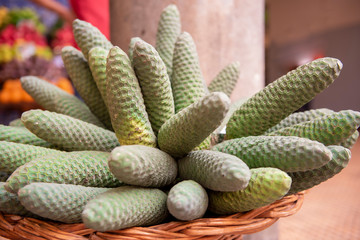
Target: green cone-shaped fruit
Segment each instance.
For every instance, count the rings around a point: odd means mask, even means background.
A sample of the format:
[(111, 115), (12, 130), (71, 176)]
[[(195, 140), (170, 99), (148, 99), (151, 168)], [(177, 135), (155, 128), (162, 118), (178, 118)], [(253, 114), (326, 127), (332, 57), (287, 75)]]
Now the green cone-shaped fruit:
[(138, 40), (135, 44), (133, 54), (132, 64), (140, 85), (149, 120), (153, 131), (157, 134), (161, 126), (170, 118), (175, 114), (174, 101), (170, 81), (166, 71), (166, 67), (155, 49), (149, 44), (142, 40)]
[(85, 21), (79, 20), (80, 19), (75, 19), (72, 24), (74, 36), (76, 42), (79, 47), (87, 60), (88, 58), (88, 52), (94, 47), (99, 46), (107, 50), (108, 50), (113, 46), (109, 40), (95, 27), (91, 24)]
[(208, 150), (192, 151), (184, 158), (178, 160), (179, 176), (182, 179), (187, 179), (196, 181), (204, 187), (216, 191), (237, 191), (245, 188), (248, 184), (251, 175), (249, 168), (242, 160), (235, 156), (229, 154)]
[(115, 148), (111, 153), (108, 164), (111, 172), (121, 181), (127, 184), (146, 187), (162, 187), (168, 185), (174, 181), (177, 175), (177, 162), (168, 154), (156, 148), (140, 145), (128, 145)]
[(22, 87), (27, 93), (33, 97), (35, 101), (45, 109), (51, 111), (67, 115), (96, 125), (102, 127), (104, 126), (100, 121), (90, 110), (86, 105), (86, 104), (76, 97), (64, 91), (58, 87), (37, 77), (31, 76), (21, 77), (21, 83)]
[(277, 135), (286, 136), (295, 136), (302, 137), (317, 141), (322, 143), (325, 145), (338, 145), (345, 140), (352, 136), (360, 124), (360, 112), (349, 110), (343, 110), (343, 111), (331, 113), (323, 117), (317, 118), (313, 120), (301, 123), (277, 130), (268, 134), (273, 136)]
[(249, 136), (225, 141), (214, 146), (211, 150), (227, 153), (236, 156), (244, 161), (250, 168), (271, 167), (278, 168), (284, 171), (289, 172), (304, 171), (314, 169), (322, 166), (331, 160), (332, 156), (331, 151), (323, 144), (319, 142), (304, 138), (289, 136)]
[(7, 213), (5, 214), (10, 214), (26, 216), (31, 215), (31, 213), (22, 206), (19, 200), (17, 195), (13, 193), (11, 193), (5, 190), (4, 185), (5, 187), (5, 182), (0, 182), (0, 212)]
[(88, 202), (99, 194), (109, 190), (109, 188), (104, 188), (86, 187), (78, 185), (51, 183), (32, 183), (25, 186), (19, 190), (18, 195), (21, 204), (29, 211), (39, 216), (53, 220), (68, 223), (76, 223), (82, 221), (81, 215), (85, 206)]
[(248, 187), (242, 190), (234, 192), (222, 192), (208, 191), (209, 201), (209, 210), (218, 214), (230, 214), (252, 210), (272, 203), (281, 198), (289, 191), (292, 181), (288, 174), (276, 168), (255, 168), (251, 170), (251, 178)]
[(177, 113), (184, 108), (197, 101), (205, 95), (208, 91), (203, 78), (200, 67), (196, 47), (194, 42), (190, 34), (184, 31), (178, 38), (175, 45), (173, 60), (173, 71), (171, 80), (171, 84), (174, 98), (175, 106), (175, 112)]
[(211, 81), (207, 89), (211, 92), (224, 92), (229, 98), (232, 93), (238, 80), (240, 72), (240, 62), (236, 61), (228, 65), (220, 71), (216, 77)]
[(234, 112), (227, 125), (227, 138), (230, 139), (254, 135), (260, 135), (273, 126), (311, 100), (319, 93), (328, 87), (338, 76), (342, 67), (342, 63), (337, 59), (328, 57), (315, 60), (307, 64), (301, 66), (281, 77), (264, 88), (249, 99)]
[(140, 41), (144, 41), (139, 37), (134, 37), (132, 38), (131, 39), (129, 44), (128, 55), (128, 56), (133, 66), (133, 57), (134, 49), (136, 42)]
[(106, 101), (106, 59), (109, 52), (109, 50), (106, 50), (100, 47), (93, 47), (89, 52), (89, 59), (88, 63), (94, 80), (105, 104), (107, 104)]
[(322, 117), (334, 112), (334, 111), (331, 110), (326, 108), (322, 108), (320, 109), (313, 109), (302, 112), (296, 112), (291, 114), (287, 117), (274, 126), (267, 130), (264, 134), (266, 134), (277, 130), (304, 122), (312, 120), (316, 118)]
[(95, 187), (115, 187), (123, 185), (120, 181), (116, 179), (110, 171), (107, 163), (110, 153), (106, 152), (92, 151), (79, 151), (77, 152), (63, 152), (37, 157), (39, 158), (33, 160), (18, 168), (7, 180), (5, 189), (13, 193), (17, 193), (19, 189), (31, 183), (36, 182), (58, 183), (79, 185)]
[(191, 151), (209, 136), (220, 124), (228, 110), (230, 100), (224, 93), (216, 92), (214, 93), (210, 93), (173, 116), (163, 124), (158, 133), (158, 144), (160, 149), (175, 157), (182, 157)]
[(154, 225), (163, 221), (168, 215), (166, 204), (167, 195), (159, 189), (144, 188), (136, 187), (124, 186), (107, 191), (99, 195), (85, 206), (82, 216), (83, 221), (86, 227), (99, 231), (104, 231), (117, 230), (129, 227)]
[(350, 149), (354, 146), (357, 141), (359, 137), (359, 133), (357, 129), (350, 137), (346, 139), (339, 143), (339, 145), (344, 147)]
[(167, 203), (167, 207), (171, 215), (180, 220), (187, 221), (193, 220), (202, 217), (205, 213), (207, 209), (208, 205), (208, 197), (205, 189), (201, 185), (196, 182), (192, 180), (186, 180), (178, 183), (171, 188), (168, 194)]
[(14, 172), (17, 168), (34, 159), (40, 156), (46, 155), (52, 153), (58, 153), (58, 150), (51, 149), (43, 147), (25, 144), (9, 142), (4, 141), (0, 141), (0, 171), (2, 171), (10, 174)]
[(30, 110), (22, 113), (22, 120), (28, 129), (37, 136), (66, 150), (71, 151), (91, 150), (106, 151), (110, 152), (114, 148), (120, 145), (116, 137), (114, 132), (105, 129), (69, 116), (52, 112), (40, 110)]
[(0, 124), (0, 141), (4, 141), (18, 143), (27, 144), (37, 146), (45, 147), (49, 148), (54, 147), (54, 145), (38, 137), (31, 132), (27, 129), (22, 127), (17, 127), (7, 126)]
[(166, 66), (168, 75), (170, 77), (172, 76), (173, 54), (175, 46), (176, 41), (181, 32), (181, 27), (180, 14), (175, 4), (170, 4), (162, 11), (158, 25), (156, 36), (156, 49), (164, 62)]
[(104, 102), (100, 93), (94, 80), (90, 69), (88, 63), (81, 52), (75, 48), (71, 46), (67, 46), (62, 49), (62, 57), (64, 64), (65, 68), (71, 79), (75, 87), (79, 94), (91, 111), (106, 127), (111, 129), (111, 122), (110, 117)]
[(107, 58), (106, 72), (107, 78), (107, 102), (113, 128), (121, 145), (145, 145), (155, 147), (156, 145), (156, 137), (151, 127), (146, 110), (139, 83), (131, 66), (128, 56), (118, 47), (112, 47)]
[(21, 120), (21, 118), (16, 118), (18, 119), (15, 119), (10, 122), (9, 121), (9, 126), (16, 127), (25, 127)]
[(292, 180), (292, 184), (288, 194), (289, 195), (311, 188), (331, 178), (337, 174), (344, 169), (347, 165), (351, 157), (351, 152), (349, 149), (339, 146), (332, 145), (327, 147), (331, 150), (333, 156), (330, 162), (323, 166), (317, 169), (306, 171), (302, 171), (298, 172), (288, 173)]

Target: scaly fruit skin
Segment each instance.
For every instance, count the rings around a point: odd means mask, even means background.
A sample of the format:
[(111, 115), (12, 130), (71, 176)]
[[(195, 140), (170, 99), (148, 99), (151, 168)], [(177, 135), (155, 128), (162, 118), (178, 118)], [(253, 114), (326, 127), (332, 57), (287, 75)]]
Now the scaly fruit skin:
[(25, 127), (21, 120), (21, 118), (16, 118), (18, 119), (15, 119), (10, 122), (9, 121), (9, 126), (16, 127)]
[(269, 204), (283, 197), (287, 193), (290, 188), (292, 180), (287, 173), (275, 168), (255, 168), (251, 170), (251, 178), (248, 187), (242, 190), (234, 192), (222, 192), (208, 191), (209, 201), (209, 210), (218, 214), (230, 214), (252, 210)]
[(178, 160), (179, 176), (182, 179), (188, 180), (187, 179), (196, 181), (204, 187), (216, 191), (237, 191), (243, 189), (248, 185), (250, 177), (250, 172), (249, 168), (242, 160), (235, 156), (229, 154), (208, 150), (192, 151), (184, 158)]
[(156, 35), (156, 49), (166, 66), (168, 75), (171, 79), (172, 74), (173, 56), (174, 49), (175, 47), (175, 43), (177, 39), (181, 32), (181, 27), (180, 14), (175, 4), (171, 4), (165, 8), (162, 12), (160, 18)]
[(128, 56), (130, 60), (133, 67), (133, 57), (134, 49), (136, 42), (140, 41), (144, 41), (139, 37), (135, 37), (131, 38), (129, 45), (128, 54)]
[(247, 136), (263, 134), (269, 128), (277, 124), (283, 119), (312, 99), (319, 93), (328, 87), (338, 76), (342, 67), (342, 63), (338, 59), (332, 58), (321, 58), (299, 67), (276, 80), (257, 93), (253, 96), (236, 110), (230, 119), (227, 125), (227, 138), (232, 139)]
[(82, 221), (81, 214), (86, 204), (97, 195), (109, 190), (109, 188), (104, 188), (86, 187), (78, 185), (51, 183), (32, 183), (25, 186), (19, 190), (18, 195), (21, 204), (29, 211), (39, 216), (53, 220), (68, 223), (77, 223)]
[(225, 141), (214, 146), (211, 150), (223, 152), (236, 156), (244, 161), (250, 168), (269, 167), (277, 168), (287, 172), (305, 171), (321, 167), (331, 160), (332, 156), (331, 151), (322, 143), (304, 138), (289, 136), (249, 136)]
[(240, 62), (236, 61), (228, 65), (220, 71), (216, 77), (211, 81), (207, 89), (211, 92), (224, 92), (229, 98), (232, 93), (238, 80), (240, 72)]
[(313, 109), (302, 112), (296, 112), (291, 114), (287, 117), (274, 126), (267, 130), (264, 134), (266, 134), (277, 130), (304, 122), (312, 120), (316, 118), (322, 117), (334, 112), (334, 111), (331, 110), (326, 108), (322, 108), (320, 109)]
[(35, 101), (45, 109), (51, 111), (67, 115), (96, 125), (101, 127), (105, 127), (100, 121), (90, 110), (86, 105), (86, 104), (76, 97), (64, 91), (58, 87), (37, 77), (33, 76), (28, 76), (20, 78), (22, 87), (27, 93), (33, 97)]
[(89, 61), (88, 63), (94, 80), (100, 93), (105, 104), (107, 105), (106, 100), (106, 59), (109, 52), (109, 50), (106, 50), (100, 47), (93, 47), (89, 52)]
[(197, 101), (205, 95), (208, 91), (203, 78), (200, 67), (196, 47), (194, 42), (190, 34), (186, 32), (180, 34), (176, 42), (174, 51), (173, 62), (173, 71), (171, 80), (171, 84), (174, 98), (175, 106), (175, 112), (177, 113), (184, 108)]
[(74, 37), (77, 44), (81, 50), (87, 60), (88, 60), (88, 52), (94, 47), (98, 46), (108, 50), (113, 46), (109, 40), (95, 27), (89, 23), (78, 19), (75, 19), (72, 24), (73, 28)]
[(121, 146), (114, 149), (111, 153), (108, 164), (111, 172), (121, 181), (127, 184), (145, 187), (162, 187), (168, 185), (174, 181), (177, 175), (177, 162), (168, 154), (156, 148), (140, 145), (128, 145), (126, 146)]
[(62, 149), (70, 151), (92, 150), (105, 151), (109, 152), (114, 148), (120, 145), (116, 137), (114, 132), (102, 128), (86, 122), (65, 115), (47, 111), (39, 110), (30, 110), (23, 113), (21, 118), (27, 128), (38, 137), (56, 145), (61, 147)]
[(0, 182), (0, 212), (3, 212), (9, 214), (20, 215), (24, 216), (25, 215), (31, 215), (31, 213), (22, 206), (19, 200), (17, 195), (13, 193), (11, 193), (5, 190), (4, 185), (5, 187), (5, 182)]
[(173, 116), (163, 124), (158, 133), (158, 144), (160, 149), (175, 157), (182, 157), (191, 151), (209, 136), (220, 124), (228, 110), (230, 104), (230, 100), (224, 93), (217, 92), (213, 93), (210, 93)]
[(65, 68), (71, 79), (75, 87), (79, 94), (91, 111), (106, 127), (111, 129), (111, 122), (110, 117), (105, 104), (94, 80), (90, 69), (88, 63), (81, 52), (75, 48), (71, 46), (67, 46), (62, 48), (62, 57), (64, 64)]
[(17, 168), (34, 159), (40, 156), (46, 155), (52, 153), (56, 153), (60, 152), (60, 151), (43, 147), (36, 146), (25, 144), (9, 142), (4, 141), (0, 141), (0, 171), (2, 171), (10, 174), (14, 172)]
[(135, 44), (133, 52), (133, 56), (132, 63), (142, 91), (144, 102), (151, 126), (155, 134), (157, 134), (161, 126), (170, 118), (175, 114), (174, 99), (172, 93), (171, 84), (166, 71), (166, 67), (155, 49), (149, 44), (142, 40), (138, 40)]
[(357, 141), (359, 137), (359, 133), (357, 129), (350, 137), (346, 139), (339, 143), (339, 145), (344, 147), (350, 149), (354, 146)]
[(45, 147), (49, 148), (54, 147), (54, 145), (38, 137), (31, 132), (27, 129), (22, 127), (16, 127), (1, 125), (0, 123), (0, 141), (4, 141), (18, 143), (27, 144), (37, 146)]
[(344, 111), (336, 112), (332, 113), (320, 118), (317, 118), (313, 120), (301, 123), (272, 132), (266, 135), (276, 136), (274, 135), (289, 136), (295, 136), (302, 137), (317, 141), (322, 143), (325, 145), (339, 145), (343, 141), (349, 138), (356, 130), (360, 124), (360, 112), (349, 110), (342, 110)]
[(288, 173), (292, 180), (292, 184), (288, 194), (289, 195), (311, 188), (331, 178), (337, 174), (344, 169), (347, 165), (351, 157), (351, 152), (349, 149), (339, 146), (332, 145), (327, 147), (331, 150), (333, 156), (330, 162), (323, 166), (317, 169), (306, 171), (302, 171), (298, 172)]
[(116, 230), (136, 226), (145, 226), (158, 224), (164, 220), (168, 215), (166, 204), (167, 195), (159, 189), (143, 188), (137, 187), (125, 186), (110, 190), (98, 196), (87, 204), (82, 214), (83, 221), (86, 227), (99, 231), (105, 231)]
[(115, 131), (117, 137), (121, 145), (144, 145), (154, 147), (156, 147), (156, 137), (151, 127), (146, 110), (139, 83), (131, 66), (128, 56), (118, 47), (112, 47), (107, 58), (106, 70), (107, 80), (107, 97), (108, 109), (110, 114), (112, 125)]
[(115, 187), (123, 185), (123, 183), (116, 179), (110, 171), (107, 163), (110, 153), (97, 151), (79, 151), (77, 152), (62, 152), (55, 154), (45, 155), (33, 160), (18, 168), (8, 179), (5, 186), (6, 190), (13, 193), (17, 193), (19, 189), (33, 182), (42, 182), (55, 183), (70, 184), (94, 187)]
[(208, 205), (208, 197), (205, 189), (201, 185), (196, 182), (192, 180), (186, 180), (176, 184), (171, 188), (167, 198), (167, 207), (171, 215), (180, 220), (187, 221), (193, 220), (202, 217), (205, 213), (207, 209)]

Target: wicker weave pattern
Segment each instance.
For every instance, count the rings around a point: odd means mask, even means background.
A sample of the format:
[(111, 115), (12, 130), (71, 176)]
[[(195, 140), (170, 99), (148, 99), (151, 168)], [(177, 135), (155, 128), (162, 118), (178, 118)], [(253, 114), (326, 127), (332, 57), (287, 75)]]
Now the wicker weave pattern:
[(62, 224), (55, 222), (48, 221), (48, 222), (31, 218), (25, 218), (13, 215), (5, 215), (0, 213), (0, 236), (11, 239), (17, 239), (21, 240), (25, 239), (40, 240), (48, 239), (53, 240), (82, 240), (86, 239), (97, 240), (118, 240), (122, 239), (129, 240), (171, 239), (182, 240), (207, 239), (226, 240), (238, 240), (242, 239), (242, 234), (249, 234), (258, 232), (263, 230), (275, 223), (279, 218), (289, 216), (294, 214), (301, 208), (304, 198), (304, 191), (297, 194), (285, 197), (267, 206), (250, 211), (244, 214), (240, 213), (219, 218), (204, 218), (186, 222), (175, 221), (158, 225), (147, 227), (135, 227), (117, 231), (105, 232), (97, 232), (91, 229), (85, 228), (83, 224)]

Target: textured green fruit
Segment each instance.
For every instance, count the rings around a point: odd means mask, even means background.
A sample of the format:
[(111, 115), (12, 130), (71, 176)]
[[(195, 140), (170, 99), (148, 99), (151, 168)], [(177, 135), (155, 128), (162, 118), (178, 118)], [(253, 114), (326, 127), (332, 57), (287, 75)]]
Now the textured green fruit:
[(27, 129), (22, 127), (16, 127), (1, 125), (0, 123), (0, 141), (5, 141), (10, 142), (27, 144), (36, 146), (49, 147), (47, 148), (54, 147), (54, 145), (38, 137), (31, 132)]
[(80, 19), (75, 19), (72, 24), (74, 36), (76, 42), (79, 47), (87, 60), (88, 58), (88, 52), (94, 47), (98, 46), (108, 50), (113, 46), (109, 40), (95, 27), (91, 24), (85, 21), (79, 20)]
[(153, 131), (157, 134), (161, 126), (170, 118), (175, 114), (174, 101), (170, 81), (166, 71), (166, 67), (155, 49), (149, 44), (139, 39), (135, 44), (133, 54), (132, 64), (139, 82), (143, 96), (144, 102)]
[(178, 113), (182, 109), (197, 101), (205, 95), (208, 91), (203, 78), (200, 67), (196, 47), (194, 42), (190, 34), (184, 31), (178, 38), (176, 42), (174, 51), (173, 60), (173, 71), (171, 81), (175, 105), (175, 112)]
[(106, 152), (92, 151), (80, 151), (76, 152), (63, 152), (42, 156), (35, 159), (18, 168), (7, 180), (5, 189), (13, 193), (17, 193), (19, 189), (30, 183), (37, 182), (58, 183), (79, 185), (95, 187), (115, 187), (123, 185), (120, 181), (116, 179), (110, 171), (107, 163), (110, 153)]
[(251, 178), (248, 187), (242, 190), (234, 192), (220, 192), (210, 191), (208, 192), (209, 200), (209, 210), (218, 214), (230, 214), (252, 210), (272, 203), (281, 198), (289, 191), (292, 181), (288, 174), (276, 168), (255, 168), (251, 170)]
[(194, 181), (190, 180), (185, 180), (173, 186), (170, 190), (167, 200), (167, 207), (171, 215), (180, 220), (189, 221), (194, 219), (201, 218), (205, 213), (207, 209), (208, 205), (208, 197), (205, 189), (201, 185)]
[(223, 92), (229, 96), (229, 98), (234, 89), (239, 77), (240, 72), (239, 67), (240, 69), (240, 62), (236, 61), (228, 65), (220, 71), (216, 77), (211, 81), (207, 89), (211, 92)]
[(166, 66), (169, 77), (173, 76), (172, 75), (173, 55), (176, 41), (181, 32), (181, 27), (180, 14), (175, 4), (171, 4), (165, 8), (162, 12), (160, 18), (156, 35), (156, 49), (164, 62)]
[(346, 139), (339, 143), (339, 145), (344, 147), (350, 149), (354, 146), (357, 141), (359, 137), (359, 133), (357, 129), (350, 137)]
[(88, 63), (81, 52), (75, 48), (71, 46), (67, 46), (62, 49), (62, 57), (64, 64), (65, 68), (71, 79), (76, 89), (81, 97), (94, 115), (109, 129), (111, 129), (111, 122), (109, 114), (100, 92), (97, 87), (96, 83), (94, 80), (90, 69)]
[(17, 168), (34, 159), (40, 156), (46, 155), (52, 153), (56, 153), (60, 152), (60, 151), (42, 147), (25, 144), (9, 142), (4, 141), (0, 141), (0, 171), (2, 171), (10, 174), (16, 170)]
[(35, 101), (45, 109), (51, 111), (67, 115), (96, 125), (101, 127), (105, 127), (100, 121), (90, 110), (86, 105), (86, 104), (76, 97), (64, 91), (58, 87), (37, 77), (31, 76), (21, 77), (21, 83), (22, 87), (27, 93), (33, 97)]
[(242, 160), (235, 156), (229, 154), (209, 150), (191, 151), (185, 158), (178, 160), (179, 176), (182, 179), (187, 179), (196, 181), (204, 187), (216, 191), (237, 191), (245, 188), (248, 184), (250, 177), (250, 171), (247, 165)]
[(267, 130), (264, 134), (266, 134), (277, 130), (304, 122), (312, 120), (319, 117), (322, 117), (334, 112), (334, 111), (331, 110), (326, 108), (322, 108), (320, 109), (313, 109), (302, 112), (296, 112), (291, 114), (287, 117), (274, 126)]
[(106, 50), (100, 47), (93, 47), (89, 52), (89, 61), (88, 63), (94, 80), (105, 104), (107, 104), (106, 101), (106, 80), (107, 82), (106, 75), (106, 59), (109, 52), (109, 50)]
[(82, 214), (83, 221), (86, 227), (94, 229), (98, 231), (105, 231), (122, 229), (128, 227), (154, 225), (160, 223), (167, 217), (168, 213), (166, 206), (166, 201), (167, 197), (165, 193), (157, 189), (144, 188), (125, 186), (110, 190), (98, 196), (87, 204)]
[(136, 42), (140, 41), (144, 41), (140, 38), (138, 37), (135, 37), (131, 38), (129, 45), (128, 54), (128, 56), (133, 66), (133, 55), (134, 49)]
[(338, 59), (332, 58), (321, 58), (299, 67), (276, 80), (257, 93), (249, 99), (236, 110), (230, 119), (227, 125), (227, 138), (230, 139), (253, 135), (259, 135), (263, 133), (271, 127), (277, 124), (283, 119), (315, 97), (319, 93), (328, 87), (338, 76), (342, 67), (342, 63)]
[(220, 124), (228, 110), (230, 100), (224, 93), (216, 92), (207, 95), (176, 114), (163, 124), (158, 133), (158, 144), (160, 149), (176, 157), (182, 157), (196, 147), (210, 135)]
[(234, 112), (235, 112), (237, 108), (238, 108), (244, 103), (247, 101), (247, 98), (241, 98), (243, 99), (239, 99), (236, 101), (231, 103), (231, 104), (228, 111), (223, 120), (220, 126), (215, 130), (214, 134), (220, 134), (220, 132), (223, 136), (222, 137), (223, 139), (226, 132), (226, 131), (223, 130), (226, 129), (226, 125)]
[(131, 66), (128, 56), (118, 47), (112, 47), (107, 58), (106, 72), (107, 78), (107, 102), (113, 128), (121, 145), (145, 145), (155, 147), (156, 145), (156, 137), (151, 127), (146, 110), (139, 83)]
[(0, 182), (0, 212), (7, 213), (5, 214), (24, 215), (22, 216), (32, 214), (22, 206), (19, 200), (17, 195), (13, 193), (11, 193), (5, 190), (4, 185), (5, 187), (5, 182)]
[(177, 162), (168, 154), (156, 148), (140, 145), (128, 145), (115, 148), (111, 153), (108, 164), (111, 172), (121, 181), (127, 184), (146, 187), (162, 187), (168, 185), (174, 181), (177, 175)]
[(28, 129), (37, 136), (66, 150), (70, 151), (91, 150), (106, 151), (110, 152), (114, 148), (120, 145), (116, 137), (114, 132), (105, 129), (69, 116), (52, 112), (40, 110), (30, 110), (22, 113), (22, 120)]
[(32, 183), (25, 186), (19, 190), (18, 195), (21, 204), (29, 211), (39, 216), (53, 220), (68, 223), (76, 223), (82, 221), (81, 215), (85, 206), (88, 202), (99, 194), (109, 190), (109, 188), (102, 188), (86, 187), (78, 185), (51, 183)]
[(301, 123), (288, 127), (277, 130), (268, 134), (273, 136), (277, 135), (286, 136), (295, 136), (307, 138), (323, 143), (325, 145), (338, 145), (343, 141), (349, 138), (356, 130), (360, 124), (360, 112), (349, 110), (343, 110), (343, 111), (331, 113), (323, 117), (317, 118), (313, 120)]
[(22, 122), (21, 119), (22, 118), (19, 118), (15, 119), (10, 122), (9, 121), (9, 126), (16, 127), (25, 127)]
[(332, 156), (331, 151), (323, 144), (319, 142), (304, 138), (289, 136), (250, 136), (236, 139), (228, 140), (214, 146), (211, 150), (227, 153), (236, 156), (244, 161), (250, 168), (269, 167), (279, 168), (280, 169), (287, 172), (304, 171), (314, 169), (322, 166), (331, 160)]
[(346, 167), (351, 157), (351, 151), (341, 146), (337, 146), (333, 145), (328, 147), (331, 151), (333, 156), (330, 162), (323, 166), (317, 169), (306, 171), (288, 173), (292, 180), (292, 184), (288, 194), (289, 195), (311, 188), (331, 178), (337, 174)]

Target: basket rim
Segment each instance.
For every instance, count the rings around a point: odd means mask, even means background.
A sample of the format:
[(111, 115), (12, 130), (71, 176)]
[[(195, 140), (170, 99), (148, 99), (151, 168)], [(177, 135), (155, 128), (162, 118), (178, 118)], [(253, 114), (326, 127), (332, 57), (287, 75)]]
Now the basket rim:
[(52, 239), (56, 240), (83, 239), (103, 240), (107, 239), (111, 240), (126, 239), (130, 240), (145, 239), (179, 239), (183, 240), (202, 239), (216, 239), (220, 236), (235, 235), (252, 234), (263, 230), (269, 227), (280, 218), (290, 216), (299, 211), (303, 203), (305, 191), (293, 195), (287, 196), (266, 206), (255, 209), (245, 213), (240, 213), (212, 218), (202, 218), (190, 221), (173, 221), (147, 227), (133, 227), (116, 231), (100, 232), (85, 227), (83, 223), (68, 224), (51, 221), (47, 221), (26, 217), (8, 214), (0, 213), (0, 236), (12, 239), (30, 239), (35, 240)]

